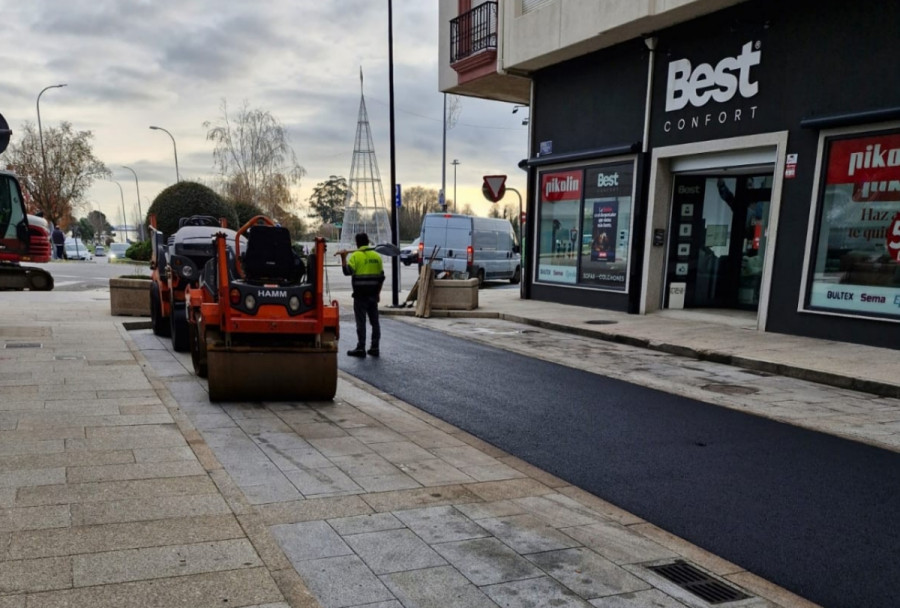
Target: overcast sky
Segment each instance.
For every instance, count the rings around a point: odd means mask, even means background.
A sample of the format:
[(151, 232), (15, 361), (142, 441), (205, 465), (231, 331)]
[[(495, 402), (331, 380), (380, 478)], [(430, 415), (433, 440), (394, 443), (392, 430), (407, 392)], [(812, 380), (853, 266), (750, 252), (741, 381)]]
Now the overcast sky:
[[(334, 175), (349, 177), (360, 98), (359, 67), (365, 74), (365, 98), (385, 195), (390, 191), (389, 108), (387, 0), (2, 0), (4, 25), (0, 57), (0, 111), (13, 129), (13, 142), (25, 121), (37, 122), (36, 98), (44, 87), (65, 82), (65, 88), (47, 90), (39, 100), (43, 129), (68, 121), (77, 129), (94, 133), (94, 152), (122, 186), (130, 221), (138, 204), (134, 177), (123, 165), (137, 172), (143, 212), (159, 192), (176, 181), (173, 142), (164, 132), (149, 130), (150, 124), (165, 128), (174, 136), (181, 179), (210, 179), (215, 175), (211, 144), (202, 123), (219, 119), (222, 99), (234, 110), (246, 100), (252, 108), (268, 109), (287, 129), (299, 163), (308, 171), (297, 193), (303, 206), (315, 185)], [(434, 0), (393, 0), (395, 127), (397, 180), (404, 187), (418, 185), (438, 189), (441, 184), (443, 95), (438, 90), (438, 31), (438, 2)], [(481, 214), (489, 209), (480, 192), (483, 174), (509, 174), (509, 184), (524, 193), (525, 175), (516, 165), (526, 155), (527, 127), (522, 125), (523, 110), (513, 116), (511, 104), (462, 97), (458, 124), (447, 133), (447, 196), (453, 198), (454, 158), (458, 160), (456, 185), (460, 207), (468, 202)], [(122, 203), (117, 185), (98, 180), (88, 194), (92, 208), (102, 210), (114, 224), (120, 223)], [(518, 202), (512, 194), (503, 203)]]

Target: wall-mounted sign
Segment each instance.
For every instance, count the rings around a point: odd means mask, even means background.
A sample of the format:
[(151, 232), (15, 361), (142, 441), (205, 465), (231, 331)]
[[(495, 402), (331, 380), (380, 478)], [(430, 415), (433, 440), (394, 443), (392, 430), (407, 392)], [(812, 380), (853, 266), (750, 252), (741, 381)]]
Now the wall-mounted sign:
[(788, 154), (786, 158), (784, 176), (787, 179), (793, 179), (796, 175), (796, 170), (797, 164), (798, 154)]

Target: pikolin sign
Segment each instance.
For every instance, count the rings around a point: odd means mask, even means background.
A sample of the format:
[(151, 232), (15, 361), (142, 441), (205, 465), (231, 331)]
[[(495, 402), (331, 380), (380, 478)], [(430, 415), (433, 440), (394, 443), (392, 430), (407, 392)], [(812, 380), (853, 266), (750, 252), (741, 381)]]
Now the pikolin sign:
[[(710, 63), (703, 63), (693, 66), (689, 60), (684, 58), (669, 62), (665, 109), (666, 113), (680, 111), (690, 106), (699, 110), (710, 102), (723, 103), (729, 102), (738, 95), (744, 99), (752, 99), (760, 90), (752, 69), (760, 65), (762, 56), (761, 41), (745, 43), (737, 55), (723, 58), (714, 66)], [(683, 131), (750, 120), (756, 117), (757, 105), (752, 105), (728, 111), (698, 111), (684, 117), (668, 119), (663, 124), (664, 132)]]

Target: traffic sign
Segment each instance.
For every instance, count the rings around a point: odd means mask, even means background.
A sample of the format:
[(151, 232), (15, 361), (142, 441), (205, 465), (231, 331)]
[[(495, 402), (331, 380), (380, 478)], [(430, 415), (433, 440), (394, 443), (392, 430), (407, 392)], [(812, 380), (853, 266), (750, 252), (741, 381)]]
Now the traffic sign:
[(0, 117), (0, 153), (6, 150), (9, 143), (12, 132), (9, 128), (9, 126), (7, 122), (1, 114)]
[(397, 183), (399, 184), (395, 184), (395, 204), (397, 208), (400, 208), (402, 204), (402, 195), (401, 184)]
[(484, 176), (484, 183), (482, 189), (483, 194), (490, 202), (497, 202), (502, 199), (505, 194), (506, 189), (505, 184), (507, 177), (506, 175), (488, 175)]

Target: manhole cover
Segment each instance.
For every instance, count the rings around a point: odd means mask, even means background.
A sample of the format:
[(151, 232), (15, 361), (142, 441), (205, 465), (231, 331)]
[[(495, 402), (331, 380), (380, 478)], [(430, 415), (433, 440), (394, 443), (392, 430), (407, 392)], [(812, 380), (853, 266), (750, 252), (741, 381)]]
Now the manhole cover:
[(608, 320), (589, 320), (584, 322), (587, 324), (592, 325), (607, 325), (616, 324), (617, 322), (618, 321)]
[(8, 349), (15, 348), (42, 348), (42, 343), (37, 343), (21, 342), (17, 343), (13, 342), (14, 343), (6, 343), (4, 347)]
[(678, 560), (673, 563), (659, 566), (649, 566), (648, 569), (713, 605), (745, 599), (749, 597), (738, 590), (715, 579), (688, 563)]
[(760, 392), (756, 388), (739, 385), (729, 384), (708, 384), (700, 387), (708, 391), (728, 395), (745, 395), (754, 394)]

